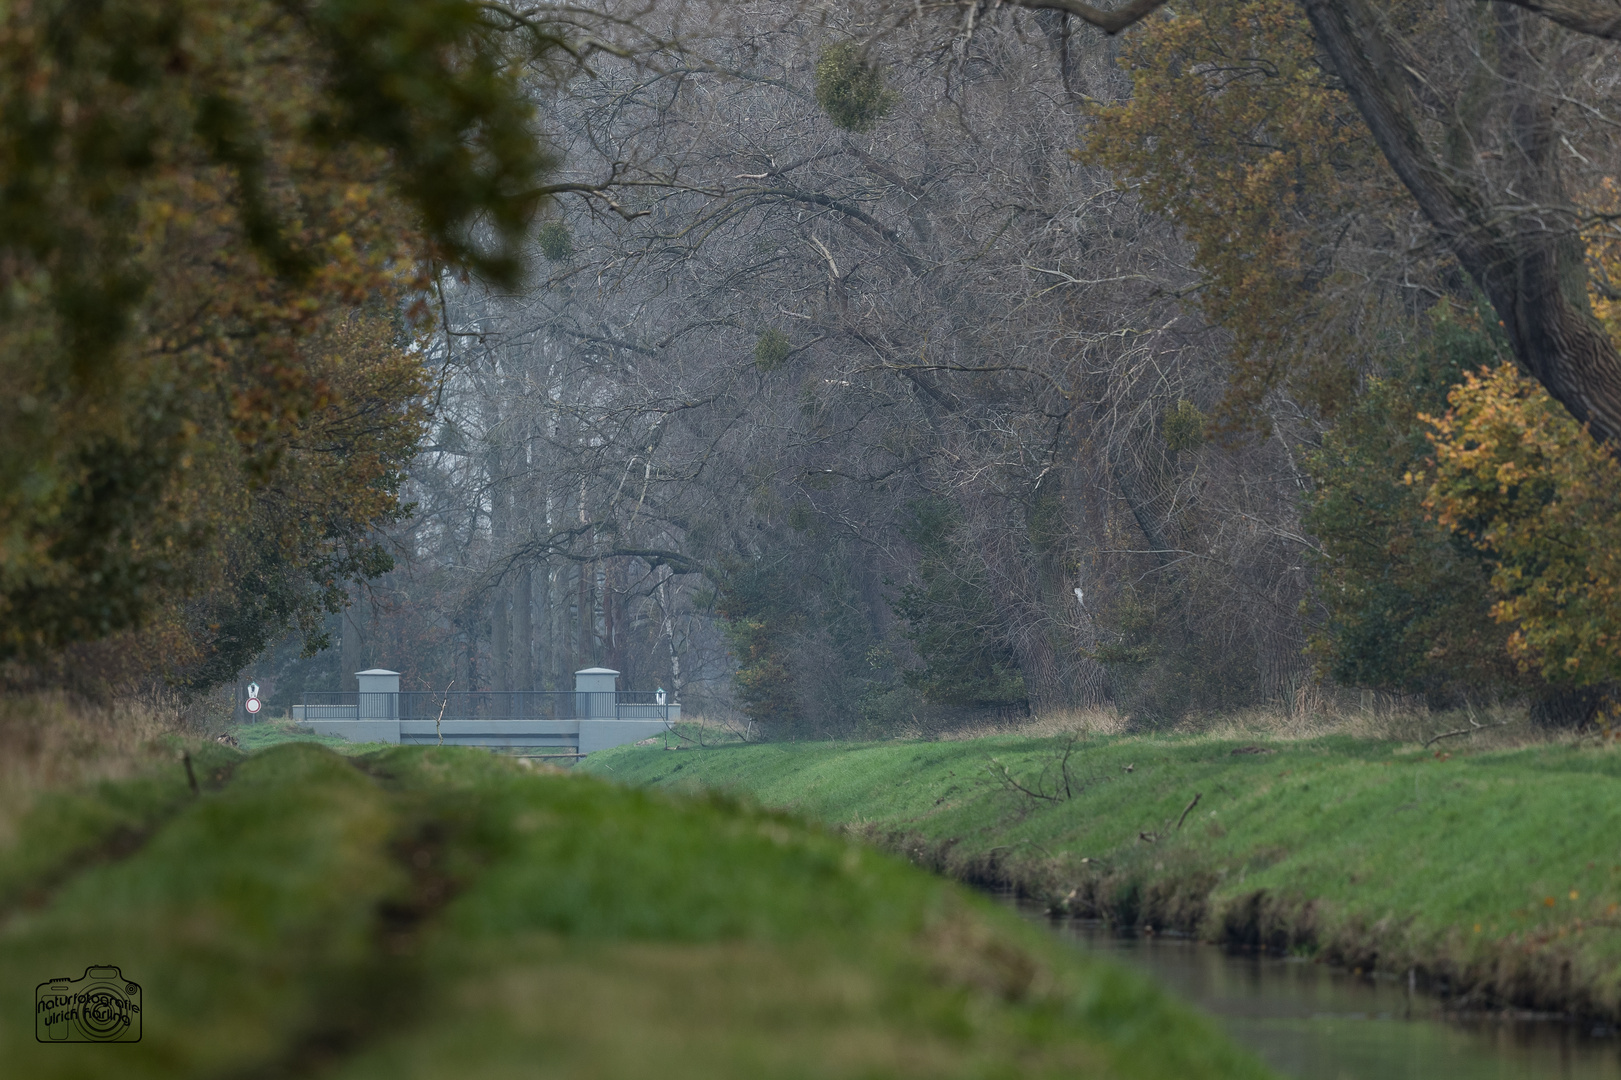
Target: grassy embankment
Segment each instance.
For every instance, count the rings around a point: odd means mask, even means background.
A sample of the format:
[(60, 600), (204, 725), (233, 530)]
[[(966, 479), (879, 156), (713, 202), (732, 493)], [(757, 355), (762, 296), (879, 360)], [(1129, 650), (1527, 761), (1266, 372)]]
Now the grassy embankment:
[[(1016, 886), (1060, 909), (1129, 926), (1196, 933), (1211, 940), (1311, 953), (1348, 967), (1416, 974), (1423, 984), (1458, 996), (1460, 1008), (1511, 1005), (1621, 1019), (1621, 759), (1616, 748), (1553, 743), (1474, 751), (1446, 742), (1426, 751), (1411, 743), (1342, 737), (1267, 742), (1199, 736), (1153, 737), (1092, 736), (1074, 744), (1066, 796), (1058, 760), (1066, 739), (1001, 737), (930, 743), (732, 745), (667, 754), (662, 747), (625, 748), (595, 756), (588, 767), (626, 782), (730, 790), (831, 823), (846, 824), (925, 865), (971, 882)], [(1001, 768), (1035, 794), (1020, 793), (997, 771)]]
[[(191, 746), (201, 793), (193, 795), (174, 756), (150, 755), (122, 778), (39, 791), (0, 845), (0, 1061), (29, 1077), (326, 1075), (354, 1077), (587, 1076), (930, 1076), (1261, 1077), (1265, 1072), (1212, 1029), (1125, 971), (1053, 950), (1044, 937), (968, 892), (833, 832), (717, 797), (652, 793), (456, 748), (393, 748), (348, 757), (303, 741), (250, 754), (199, 741)], [(137, 1046), (38, 1045), (31, 1028), (34, 984), (111, 963), (143, 985), (143, 1039)]]

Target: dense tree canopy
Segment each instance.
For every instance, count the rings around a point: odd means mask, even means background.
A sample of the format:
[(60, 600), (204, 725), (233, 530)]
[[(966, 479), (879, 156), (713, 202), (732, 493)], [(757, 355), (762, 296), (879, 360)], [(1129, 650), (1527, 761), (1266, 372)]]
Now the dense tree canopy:
[[(1517, 361), (1577, 418), (1607, 442), (1621, 437), (1621, 350), (1594, 320), (1586, 299), (1580, 226), (1588, 211), (1574, 198), (1569, 157), (1591, 168), (1595, 162), (1571, 142), (1607, 141), (1612, 89), (1601, 73), (1613, 53), (1592, 39), (1621, 39), (1621, 22), (1605, 3), (1522, 0), (1455, 9), (1411, 2), (1378, 9), (1364, 0), (1298, 0), (1313, 28), (1313, 38), (1383, 154), (1452, 255), (1496, 308)], [(1110, 14), (1075, 0), (1019, 0), (1023, 6), (1064, 11), (1113, 34), (1153, 16), (1166, 0), (1140, 0)], [(1228, 64), (1206, 66), (1220, 83)], [(1172, 6), (1169, 21), (1188, 17)]]
[[(1614, 146), (1607, 130), (1557, 116), (1556, 102), (1580, 102), (1589, 120), (1615, 114), (1602, 66), (1610, 51), (1502, 9), (1469, 13), (1408, 4), (1385, 10), (1287, 1), (1175, 5), (1140, 25), (1126, 54), (1136, 86), (1129, 102), (1094, 108), (1100, 122), (1088, 151), (1130, 181), (1149, 206), (1180, 223), (1205, 278), (1197, 298), (1207, 316), (1233, 332), (1235, 385), (1228, 404), (1242, 424), (1269, 390), (1281, 386), (1337, 423), (1307, 460), (1317, 488), (1302, 524), (1317, 536), (1322, 616), (1313, 649), (1336, 679), (1450, 698), (1463, 691), (1526, 685), (1509, 660), (1535, 681), (1599, 683), (1614, 676), (1601, 611), (1604, 572), (1576, 570), (1608, 544), (1608, 527), (1592, 502), (1605, 487), (1600, 449), (1552, 400), (1484, 373), (1512, 355), (1599, 436), (1614, 435), (1602, 386), (1621, 365), (1610, 325)], [(1536, 460), (1542, 503), (1486, 498), (1466, 481), (1485, 483), (1523, 453)], [(1483, 292), (1494, 333), (1461, 330), (1451, 310), (1474, 310)], [(1427, 501), (1401, 481), (1432, 463), (1441, 470)], [(1598, 470), (1584, 487), (1559, 469)], [(1407, 73), (1422, 71), (1427, 93), (1413, 95)], [(1560, 139), (1569, 158), (1556, 166), (1549, 148)], [(1425, 412), (1441, 426), (1434, 446)], [(1431, 237), (1452, 257), (1436, 259)]]
[[(408, 354), (413, 332), (399, 317), (434, 258), (511, 281), (550, 159), (519, 81), (557, 40), (497, 32), (477, 5), (450, 0), (419, 3), (45, 2), (9, 5), (0, 32), (0, 286), (0, 360), (10, 392), (0, 404), (0, 654), (36, 659), (60, 647), (141, 626), (167, 604), (171, 624), (183, 599), (213, 589), (258, 591), (268, 633), (352, 576), (384, 565), (370, 530), (399, 516), (393, 493), (414, 446), (425, 379)], [(225, 653), (236, 667), (263, 646), (262, 634)], [(215, 620), (195, 626), (209, 642)]]
[[(923, 6), (874, 1), (810, 16), (792, 0), (741, 7), (666, 0), (637, 9), (422, 3), (108, 0), (14, 5), (0, 37), (0, 264), (4, 371), (18, 391), (0, 404), (0, 652), (15, 677), (54, 677), (68, 661), (208, 685), (260, 660), (290, 689), (382, 662), (417, 687), (567, 688), (574, 667), (604, 663), (768, 735), (873, 734), (961, 716), (1116, 704), (1141, 724), (1362, 686), (1445, 701), (1610, 685), (1621, 640), (1607, 622), (1613, 460), (1589, 436), (1614, 435), (1618, 241), (1611, 33), (1582, 5), (1370, 6), (1299, 0), (1143, 1), (1106, 13), (1074, 0)], [(1552, 396), (1501, 369), (1512, 358)]]
[(1353, 105), (1314, 48), (1310, 25), (1294, 0), (1207, 0), (1174, 17), (1152, 19), (1134, 31), (1121, 57), (1134, 79), (1129, 99), (1091, 104), (1097, 124), (1085, 142), (1085, 153), (1131, 185), (1146, 207), (1173, 220), (1191, 243), (1202, 278), (1195, 296), (1204, 314), (1233, 334), (1232, 408), (1239, 420), (1252, 415), (1269, 390), (1282, 384), (1325, 412), (1344, 399), (1404, 304), (1387, 286), (1403, 272), (1424, 272), (1399, 239), (1415, 209), (1381, 159)]

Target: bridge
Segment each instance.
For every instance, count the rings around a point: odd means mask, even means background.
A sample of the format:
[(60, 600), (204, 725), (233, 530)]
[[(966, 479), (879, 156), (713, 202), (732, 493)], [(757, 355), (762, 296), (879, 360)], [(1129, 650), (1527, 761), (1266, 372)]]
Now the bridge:
[(618, 671), (594, 667), (576, 671), (574, 691), (465, 691), (451, 692), (401, 691), (399, 673), (379, 668), (356, 673), (359, 689), (354, 692), (304, 694), (302, 704), (293, 706), (293, 719), (320, 734), (336, 735), (352, 741), (412, 745), (436, 744), (544, 751), (560, 754), (585, 754), (635, 742), (664, 733), (680, 718), (680, 704), (663, 702), (663, 693), (617, 690)]

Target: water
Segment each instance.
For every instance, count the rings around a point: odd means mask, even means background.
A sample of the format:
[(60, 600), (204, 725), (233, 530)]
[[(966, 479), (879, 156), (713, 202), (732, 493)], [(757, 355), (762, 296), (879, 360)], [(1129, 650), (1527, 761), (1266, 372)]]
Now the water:
[[(1216, 946), (1163, 937), (1114, 938), (1096, 924), (1067, 920), (1050, 922), (1056, 934), (1149, 973), (1166, 989), (1215, 1016), (1225, 1029), (1285, 1077), (1306, 1080), (1621, 1080), (1621, 1038), (1568, 1022), (1551, 1020), (1446, 1017), (1439, 1001), (1419, 994), (1410, 1003), (1404, 982), (1358, 976), (1307, 961), (1228, 953)], [(1044, 913), (1026, 912), (1047, 922)]]

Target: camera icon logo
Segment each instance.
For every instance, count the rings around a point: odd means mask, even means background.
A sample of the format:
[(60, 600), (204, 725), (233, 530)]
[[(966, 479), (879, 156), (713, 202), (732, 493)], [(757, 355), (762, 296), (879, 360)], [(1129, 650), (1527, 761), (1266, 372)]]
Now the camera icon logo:
[(78, 980), (60, 976), (36, 987), (36, 1039), (40, 1042), (76, 1043), (93, 1042), (138, 1042), (141, 1038), (141, 987), (125, 978), (118, 966), (90, 966)]

